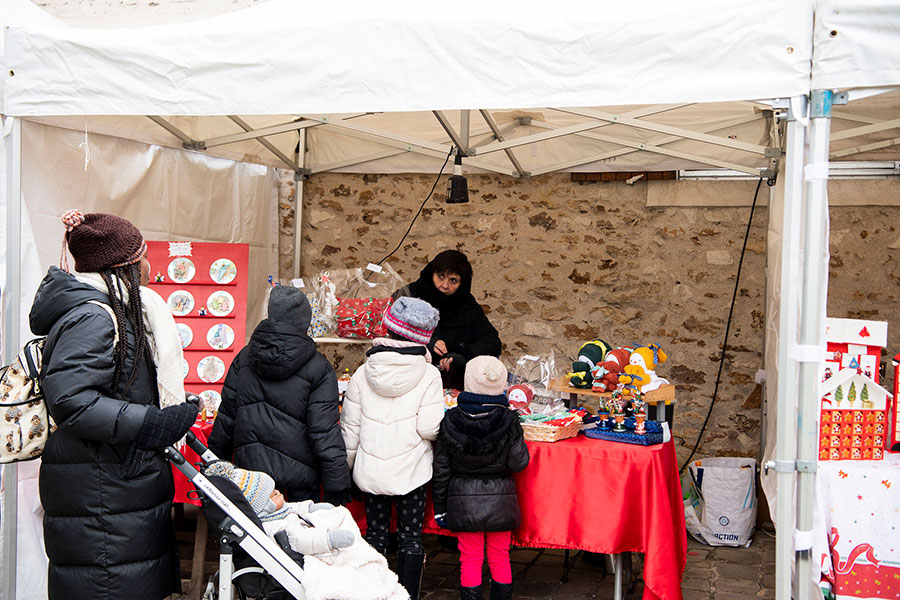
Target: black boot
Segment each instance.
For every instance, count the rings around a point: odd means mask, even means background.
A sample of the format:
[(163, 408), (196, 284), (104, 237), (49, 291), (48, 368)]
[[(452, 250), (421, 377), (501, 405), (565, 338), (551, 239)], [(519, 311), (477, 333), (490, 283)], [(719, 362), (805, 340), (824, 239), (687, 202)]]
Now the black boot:
[(511, 600), (513, 584), (509, 583), (505, 584), (496, 582), (492, 579), (490, 583), (490, 600)]
[(416, 554), (398, 553), (398, 575), (399, 583), (406, 589), (410, 596), (411, 600), (418, 600), (422, 577), (425, 558), (425, 554)]
[(460, 600), (482, 600), (482, 587), (481, 585), (470, 587), (465, 587), (460, 584)]

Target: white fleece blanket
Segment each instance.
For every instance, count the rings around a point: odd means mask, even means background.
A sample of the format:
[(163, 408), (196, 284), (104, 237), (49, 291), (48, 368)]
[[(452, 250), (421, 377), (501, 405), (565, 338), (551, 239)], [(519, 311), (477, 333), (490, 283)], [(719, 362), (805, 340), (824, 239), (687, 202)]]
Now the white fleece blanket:
[(317, 527), (328, 529), (344, 529), (353, 533), (356, 540), (351, 546), (328, 553), (304, 556), (304, 584), (307, 600), (407, 600), (409, 596), (404, 588), (400, 585), (396, 574), (389, 569), (386, 559), (373, 548), (362, 538), (350, 512), (343, 506), (336, 509), (311, 512), (305, 516)]

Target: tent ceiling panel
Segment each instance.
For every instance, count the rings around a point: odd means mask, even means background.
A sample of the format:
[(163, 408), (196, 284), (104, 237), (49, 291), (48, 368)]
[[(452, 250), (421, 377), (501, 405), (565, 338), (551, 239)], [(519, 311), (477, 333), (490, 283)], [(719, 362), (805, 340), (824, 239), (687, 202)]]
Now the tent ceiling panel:
[(602, 10), (585, 10), (581, 0), (558, 0), (551, 10), (532, 10), (510, 1), (459, 0), (450, 11), (436, 11), (428, 3), (394, 0), (387, 6), (362, 0), (343, 0), (320, 7), (288, 0), (272, 0), (258, 6), (206, 20), (134, 29), (81, 29), (61, 27), (15, 27), (8, 29), (4, 93), (7, 114), (19, 116), (78, 115), (234, 115), (517, 108), (726, 101), (799, 95), (808, 91), (812, 45), (812, 0), (739, 0), (723, 3), (719, 0), (644, 0), (605, 4)]
[(900, 80), (900, 14), (895, 0), (820, 0), (816, 3), (814, 39), (815, 49), (812, 66), (811, 89), (871, 88), (896, 85)]

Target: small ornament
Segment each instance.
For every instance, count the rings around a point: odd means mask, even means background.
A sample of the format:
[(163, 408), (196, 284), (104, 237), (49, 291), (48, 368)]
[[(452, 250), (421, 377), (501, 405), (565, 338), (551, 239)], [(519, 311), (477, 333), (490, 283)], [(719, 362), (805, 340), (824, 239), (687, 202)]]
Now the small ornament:
[(633, 398), (631, 403), (634, 413), (635, 424), (634, 433), (640, 435), (646, 434), (646, 428), (645, 424), (646, 416), (646, 404), (643, 400), (640, 394), (637, 397)]
[(162, 283), (165, 279), (163, 275), (158, 271), (155, 276), (154, 278), (154, 282), (158, 283)]
[(207, 311), (205, 306), (201, 306), (198, 310), (198, 315), (201, 316), (205, 316), (207, 315)]

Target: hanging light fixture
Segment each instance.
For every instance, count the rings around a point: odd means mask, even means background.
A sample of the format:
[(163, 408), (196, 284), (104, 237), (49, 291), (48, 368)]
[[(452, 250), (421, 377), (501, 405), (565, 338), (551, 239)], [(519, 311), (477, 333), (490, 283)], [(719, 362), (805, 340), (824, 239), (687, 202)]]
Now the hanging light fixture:
[(465, 177), (462, 173), (462, 157), (457, 147), (454, 165), (454, 170), (453, 175), (448, 179), (447, 193), (445, 202), (454, 204), (459, 203), (465, 203), (469, 202), (467, 182)]

